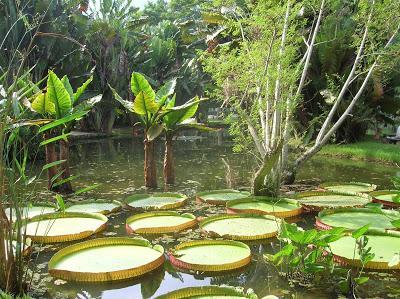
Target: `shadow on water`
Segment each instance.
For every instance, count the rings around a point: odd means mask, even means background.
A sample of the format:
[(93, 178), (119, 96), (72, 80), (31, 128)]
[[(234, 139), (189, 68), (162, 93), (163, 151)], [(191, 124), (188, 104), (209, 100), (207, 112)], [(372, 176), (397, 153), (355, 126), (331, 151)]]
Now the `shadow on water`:
[[(35, 286), (43, 292), (38, 291), (38, 297), (51, 298), (119, 298), (152, 298), (179, 288), (215, 284), (224, 284), (253, 289), (260, 297), (270, 294), (290, 298), (337, 298), (337, 293), (331, 285), (321, 285), (305, 288), (295, 287), (277, 275), (277, 270), (262, 258), (263, 253), (273, 253), (278, 241), (272, 238), (263, 244), (252, 244), (253, 262), (241, 271), (215, 276), (199, 273), (191, 274), (177, 271), (167, 262), (163, 268), (137, 279), (115, 283), (78, 283), (55, 280), (47, 274), (47, 262), (55, 252), (66, 244), (48, 245), (38, 259), (39, 276), (35, 277)], [(97, 183), (101, 183), (100, 187), (82, 198), (123, 199), (133, 193), (144, 192), (143, 181), (143, 145), (141, 140), (127, 137), (79, 141), (72, 146), (72, 174), (79, 174), (79, 179), (73, 182), (76, 189)], [(168, 189), (192, 196), (198, 191), (227, 188), (248, 188), (254, 169), (252, 159), (243, 154), (234, 154), (231, 149), (231, 144), (223, 142), (216, 136), (205, 139), (176, 140), (175, 149), (177, 185)], [(399, 173), (399, 168), (363, 162), (322, 158), (315, 158), (305, 164), (299, 174), (299, 180), (312, 180), (316, 182), (329, 181), (362, 181), (375, 183), (384, 187), (390, 187), (390, 177)], [(197, 228), (174, 235), (163, 235), (148, 239), (154, 244), (161, 244), (167, 250), (180, 242), (195, 239), (205, 238)], [(396, 282), (391, 275), (382, 277), (378, 275), (362, 289), (368, 297), (385, 296), (391, 287), (396, 288)], [(125, 220), (134, 213), (128, 210), (110, 216), (110, 223), (105, 231), (94, 237), (117, 236), (125, 236)], [(225, 212), (224, 208), (197, 203), (192, 197), (188, 204), (177, 211), (182, 212), (189, 212), (199, 216), (207, 216)], [(165, 191), (162, 182), (163, 143), (159, 142), (156, 149), (158, 158), (159, 191)], [(308, 214), (298, 221), (300, 226), (312, 228), (314, 215)], [(45, 176), (40, 181), (40, 188), (45, 189)], [(47, 192), (42, 192), (41, 196), (50, 196)]]

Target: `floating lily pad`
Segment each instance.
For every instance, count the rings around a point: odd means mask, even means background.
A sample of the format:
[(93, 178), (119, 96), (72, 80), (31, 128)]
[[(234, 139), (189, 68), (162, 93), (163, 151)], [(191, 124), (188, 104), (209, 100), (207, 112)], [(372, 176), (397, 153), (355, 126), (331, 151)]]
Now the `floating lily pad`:
[(368, 194), (373, 198), (374, 203), (375, 202), (380, 203), (388, 207), (400, 207), (400, 202), (394, 202), (394, 198), (400, 195), (400, 191), (392, 190), (378, 190), (380, 191), (375, 191)]
[(66, 242), (85, 238), (91, 235), (101, 231), (105, 228), (108, 218), (104, 215), (93, 213), (65, 212), (64, 213), (55, 213), (36, 216), (34, 217), (25, 224), (26, 228), (26, 235), (35, 242), (46, 243)]
[(188, 228), (194, 227), (198, 223), (194, 215), (186, 213), (187, 214), (180, 214), (176, 212), (168, 211), (158, 211), (156, 212), (149, 212), (135, 215), (128, 218), (126, 222), (126, 228), (128, 233), (151, 234), (157, 234), (177, 232), (181, 231)]
[(319, 211), (325, 209), (340, 208), (363, 207), (372, 200), (368, 195), (362, 194), (352, 194), (335, 192), (327, 191), (313, 191), (311, 192), (303, 192), (296, 195), (296, 197), (299, 201), (302, 206), (308, 210), (315, 211)]
[(78, 212), (97, 213), (104, 214), (104, 215), (119, 211), (121, 208), (121, 203), (117, 201), (97, 200), (86, 200), (88, 201), (83, 201), (74, 203), (67, 206), (66, 211), (69, 212)]
[(336, 182), (331, 182), (329, 183), (325, 183), (321, 185), (321, 187), (327, 190), (335, 192), (348, 193), (367, 193), (373, 191), (377, 188), (377, 186), (373, 184), (357, 182), (342, 183)]
[[(376, 255), (374, 258), (363, 267), (366, 269), (400, 269), (400, 262), (390, 268), (389, 264), (395, 256), (399, 254), (400, 244), (400, 233), (394, 231), (389, 233), (379, 232), (374, 232), (370, 231), (365, 235), (368, 239), (367, 247), (371, 247), (371, 253)], [(335, 258), (335, 260), (343, 264), (360, 267), (362, 266), (356, 244), (356, 240), (350, 236), (346, 236), (331, 243), (330, 246)]]
[[(22, 214), (22, 219), (29, 219), (36, 216), (44, 214), (53, 213), (57, 210), (56, 206), (49, 204), (32, 204), (34, 205), (25, 206), (20, 208), (20, 210)], [(16, 214), (14, 209), (10, 208), (9, 207), (6, 211), (6, 215), (8, 219), (11, 219), (13, 223), (14, 222), (16, 218)]]
[(239, 240), (256, 240), (268, 238), (276, 236), (279, 230), (280, 220), (274, 216), (264, 215), (240, 214), (229, 214), (223, 215), (212, 216), (205, 219), (199, 225), (202, 230), (213, 235), (214, 235), (228, 239)]
[(210, 286), (204, 286), (200, 287), (193, 287), (185, 288), (173, 291), (164, 295), (158, 297), (155, 299), (172, 299), (201, 298), (232, 298), (255, 298), (246, 295), (241, 289), (237, 288), (230, 287)]
[(122, 280), (142, 275), (155, 269), (164, 263), (163, 247), (159, 245), (152, 246), (147, 240), (130, 238), (116, 237), (114, 238), (103, 238), (91, 240), (75, 244), (62, 249), (55, 254), (50, 260), (48, 265), (50, 274), (57, 278), (67, 280), (93, 282)]
[(171, 263), (177, 267), (183, 269), (207, 272), (217, 272), (237, 269), (245, 266), (251, 262), (251, 252), (249, 247), (245, 244), (241, 242), (228, 240), (197, 240), (182, 243), (176, 246), (169, 254)]
[(128, 197), (125, 201), (129, 208), (136, 210), (164, 210), (177, 208), (183, 206), (187, 200), (187, 196), (177, 193), (157, 193), (153, 194), (138, 194)]
[(322, 229), (330, 229), (336, 227), (342, 227), (351, 230), (357, 229), (368, 224), (370, 229), (395, 229), (395, 226), (390, 222), (400, 219), (400, 212), (394, 211), (388, 211), (384, 210), (380, 211), (376, 211), (371, 209), (361, 208), (339, 208), (341, 209), (325, 210), (321, 211), (316, 219), (316, 226)]
[(258, 196), (254, 196), (244, 199), (233, 200), (227, 203), (227, 211), (231, 213), (238, 213), (261, 214), (272, 215), (277, 217), (284, 218), (293, 217), (302, 214), (302, 208), (296, 200), (287, 198), (273, 198)]
[(246, 191), (240, 191), (229, 189), (223, 189), (221, 190), (216, 190), (204, 192), (199, 192), (201, 193), (196, 194), (196, 198), (201, 201), (211, 204), (218, 205), (225, 205), (227, 202), (232, 200), (246, 198), (250, 196), (250, 193)]

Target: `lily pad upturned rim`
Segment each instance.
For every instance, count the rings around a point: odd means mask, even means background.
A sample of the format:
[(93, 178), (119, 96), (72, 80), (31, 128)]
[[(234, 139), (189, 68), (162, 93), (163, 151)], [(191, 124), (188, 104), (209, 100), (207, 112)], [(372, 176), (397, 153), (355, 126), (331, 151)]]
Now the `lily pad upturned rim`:
[[(135, 211), (139, 211), (166, 210), (178, 208), (186, 204), (188, 198), (185, 194), (179, 193), (170, 193), (166, 192), (168, 193), (150, 193), (134, 194), (128, 197), (124, 200), (124, 202), (128, 208)], [(179, 202), (172, 203), (168, 203), (160, 207), (151, 206), (143, 207), (132, 207), (129, 203), (133, 202), (133, 201), (147, 198), (149, 197), (173, 197), (181, 199)]]
[[(160, 267), (165, 262), (164, 249), (161, 245), (152, 246), (150, 242), (147, 240), (139, 238), (119, 237), (108, 237), (106, 238), (100, 238), (82, 242), (71, 245), (60, 250), (51, 258), (48, 264), (49, 273), (54, 277), (66, 280), (76, 281), (99, 282), (123, 280), (144, 275), (145, 274)], [(54, 269), (57, 263), (66, 255), (90, 248), (105, 246), (108, 245), (136, 245), (145, 246), (160, 252), (160, 257), (151, 262), (138, 267), (121, 270), (105, 272), (99, 272), (95, 273), (91, 272), (80, 272)]]
[[(191, 228), (197, 225), (197, 221), (196, 217), (192, 214), (188, 213), (181, 214), (177, 212), (173, 211), (151, 211), (153, 212), (148, 212), (134, 215), (127, 218), (126, 223), (126, 229), (129, 234), (135, 233), (142, 234), (158, 234), (178, 232), (186, 229)], [(159, 227), (154, 227), (140, 228), (135, 230), (128, 224), (136, 220), (151, 217), (155, 217), (157, 216), (176, 216), (188, 218), (188, 221), (179, 225)]]
[(201, 196), (216, 194), (226, 193), (230, 193), (243, 194), (244, 198), (245, 198), (251, 195), (251, 193), (247, 191), (243, 191), (232, 189), (217, 189), (215, 190), (203, 191), (196, 194), (196, 199), (202, 202), (215, 205), (224, 205), (228, 202), (233, 201), (231, 200), (227, 200), (209, 199), (205, 199)]
[[(383, 262), (371, 261), (364, 265), (364, 269), (377, 270), (400, 270), (400, 263), (392, 267), (388, 267), (388, 262)], [(359, 268), (363, 266), (360, 259), (351, 259), (335, 254), (332, 252), (335, 262), (341, 265), (346, 266), (359, 267)], [(367, 236), (386, 236), (391, 237), (400, 238), (400, 232), (396, 231), (369, 230), (363, 235)]]
[(384, 200), (382, 199), (376, 198), (376, 196), (390, 194), (399, 193), (400, 195), (400, 191), (398, 190), (391, 190), (387, 189), (389, 190), (377, 190), (369, 193), (369, 195), (373, 198), (373, 202), (378, 203), (380, 203), (388, 207), (400, 207), (400, 203), (396, 203), (391, 201)]
[[(296, 199), (287, 198), (287, 197), (276, 198), (261, 196), (252, 196), (247, 198), (242, 199), (238, 199), (227, 202), (226, 206), (227, 212), (251, 214), (268, 215), (275, 216), (281, 218), (288, 218), (297, 216), (303, 214), (303, 208)], [(290, 211), (282, 211), (268, 212), (260, 210), (254, 209), (240, 209), (232, 207), (237, 204), (243, 203), (254, 202), (258, 202), (262, 201), (269, 203), (272, 202), (284, 202), (295, 205), (299, 208), (294, 209)]]
[[(181, 243), (176, 246), (168, 252), (168, 254), (171, 264), (175, 266), (180, 269), (196, 271), (209, 272), (219, 272), (228, 271), (232, 270), (239, 269), (247, 265), (251, 262), (251, 251), (249, 247), (245, 243), (237, 241), (229, 240), (195, 240)], [(222, 264), (214, 265), (205, 264), (205, 263), (200, 264), (188, 263), (181, 260), (179, 256), (175, 257), (174, 252), (189, 247), (202, 246), (204, 245), (219, 245), (236, 246), (244, 248), (248, 251), (248, 255), (244, 258), (234, 262)]]
[[(342, 208), (362, 208), (368, 203), (372, 201), (372, 198), (368, 194), (364, 193), (347, 193), (343, 192), (325, 191), (304, 191), (306, 192), (301, 192), (294, 195), (294, 196), (299, 202), (306, 210), (311, 211), (318, 212), (325, 209)], [(342, 205), (337, 207), (333, 206), (322, 206), (320, 205), (307, 203), (307, 197), (320, 196), (333, 196), (337, 195), (342, 196), (349, 196), (358, 197), (362, 198), (366, 200), (366, 202), (355, 205), (347, 205), (349, 206)]]
[(279, 226), (282, 220), (272, 215), (252, 214), (238, 213), (240, 214), (227, 214), (210, 216), (202, 220), (199, 224), (200, 229), (205, 232), (211, 236), (221, 237), (227, 239), (242, 241), (250, 241), (270, 238), (275, 237), (278, 233), (278, 229), (274, 232), (270, 233), (263, 233), (256, 235), (251, 235), (243, 236), (227, 234), (225, 235), (221, 235), (214, 231), (210, 231), (204, 228), (204, 226), (212, 222), (226, 219), (235, 218), (255, 218), (269, 220), (277, 222)]
[(85, 200), (73, 202), (70, 202), (66, 204), (66, 208), (65, 211), (68, 212), (68, 208), (72, 207), (73, 206), (85, 205), (86, 204), (99, 203), (104, 204), (102, 203), (110, 204), (114, 204), (116, 207), (110, 210), (104, 210), (96, 212), (97, 213), (101, 214), (106, 215), (120, 211), (122, 208), (122, 204), (121, 202), (116, 200), (96, 199), (88, 199), (90, 200)]
[(181, 299), (190, 298), (194, 297), (195, 298), (199, 296), (233, 296), (237, 297), (250, 298), (244, 292), (237, 289), (237, 288), (227, 286), (223, 286), (209, 285), (211, 286), (190, 287), (179, 289), (156, 297), (156, 299)]
[(86, 238), (92, 235), (103, 231), (106, 227), (108, 220), (107, 216), (97, 213), (71, 212), (55, 212), (57, 213), (52, 213), (40, 215), (34, 217), (27, 221), (25, 225), (32, 222), (38, 222), (44, 220), (56, 219), (65, 218), (74, 218), (74, 217), (98, 219), (103, 221), (103, 224), (93, 231), (89, 230), (83, 231), (76, 234), (69, 234), (53, 236), (45, 236), (31, 235), (27, 235), (33, 242), (44, 243), (51, 243), (66, 242), (78, 240)]
[[(377, 186), (377, 185), (370, 183), (360, 182), (356, 182), (352, 181), (350, 182), (328, 182), (320, 184), (319, 188), (320, 187), (329, 191), (334, 191), (326, 188), (328, 187), (335, 186), (340, 186), (340, 185), (344, 186), (349, 185), (356, 185), (364, 187), (369, 187), (369, 189), (368, 191), (356, 192), (351, 192), (340, 191), (340, 192), (352, 194), (357, 193), (368, 193), (373, 191), (376, 190)], [(337, 192), (339, 191), (335, 191), (333, 192)]]
[[(388, 210), (379, 210), (379, 211), (367, 208), (338, 208), (334, 209), (326, 209), (319, 212), (317, 217), (316, 218), (316, 222), (315, 224), (318, 229), (327, 230), (337, 227), (336, 226), (332, 226), (325, 223), (323, 221), (321, 218), (328, 215), (345, 212), (347, 213), (356, 212), (375, 214), (388, 215), (393, 214), (397, 214), (397, 216), (400, 216), (400, 212)], [(387, 228), (388, 230), (392, 230), (392, 228)], [(351, 231), (354, 229), (349, 229), (347, 230)], [(395, 230), (394, 227), (393, 230)]]
[[(51, 213), (57, 213), (58, 209), (57, 205), (56, 205), (52, 203), (48, 203), (44, 202), (45, 203), (39, 203), (41, 202), (35, 203), (34, 202), (27, 205), (22, 205), (21, 208), (23, 210), (27, 208), (34, 207), (52, 208), (55, 210)], [(5, 210), (7, 211), (8, 210), (12, 211), (13, 209), (13, 207), (7, 206)], [(25, 217), (27, 218), (22, 217), (23, 220), (28, 220), (32, 218), (33, 217)], [(48, 213), (44, 213), (39, 215), (33, 216), (34, 217), (46, 214), (50, 214)]]

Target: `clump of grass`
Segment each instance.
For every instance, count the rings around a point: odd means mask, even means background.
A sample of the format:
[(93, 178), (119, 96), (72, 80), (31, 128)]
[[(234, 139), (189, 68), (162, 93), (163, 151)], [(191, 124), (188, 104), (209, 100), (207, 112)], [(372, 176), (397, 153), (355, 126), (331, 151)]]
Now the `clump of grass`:
[(348, 158), (358, 160), (368, 160), (394, 164), (396, 163), (400, 163), (400, 146), (393, 144), (385, 144), (380, 142), (374, 141), (364, 141), (351, 144), (347, 144), (327, 145), (321, 149), (320, 154), (323, 155), (334, 156)]

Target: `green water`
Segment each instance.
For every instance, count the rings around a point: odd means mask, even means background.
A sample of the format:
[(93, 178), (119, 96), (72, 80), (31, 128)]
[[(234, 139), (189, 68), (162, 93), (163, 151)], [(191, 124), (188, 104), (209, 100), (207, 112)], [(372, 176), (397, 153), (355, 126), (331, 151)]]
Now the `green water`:
[[(252, 245), (253, 260), (251, 265), (242, 270), (212, 277), (198, 273), (194, 275), (175, 271), (167, 262), (163, 268), (141, 278), (117, 283), (99, 283), (95, 284), (66, 282), (53, 279), (47, 273), (47, 262), (54, 253), (68, 244), (47, 245), (38, 257), (35, 250), (32, 257), (37, 258), (38, 268), (33, 282), (37, 298), (102, 298), (106, 299), (151, 298), (183, 287), (222, 284), (252, 288), (260, 297), (272, 294), (282, 298), (338, 298), (337, 291), (332, 284), (320, 284), (309, 287), (302, 287), (289, 284), (287, 280), (278, 276), (277, 269), (263, 260), (262, 254), (266, 252), (272, 253), (276, 251), (278, 243), (274, 238), (261, 245)], [(197, 192), (216, 189), (239, 188), (248, 187), (254, 170), (252, 159), (242, 154), (233, 154), (229, 143), (223, 142), (217, 138), (211, 137), (204, 140), (177, 141), (175, 145), (176, 171), (177, 183), (175, 187), (166, 189), (160, 187), (157, 192), (167, 191), (183, 193), (191, 197), (187, 205), (177, 211), (193, 213), (197, 216), (206, 216), (225, 212), (223, 208), (195, 202), (193, 195)], [(102, 184), (99, 188), (80, 198), (92, 198), (121, 200), (135, 193), (144, 192), (143, 181), (143, 145), (141, 140), (129, 138), (115, 138), (111, 139), (79, 141), (72, 148), (72, 173), (81, 175), (74, 183), (75, 190), (98, 182)], [(400, 168), (328, 158), (315, 158), (302, 167), (298, 177), (300, 182), (316, 185), (325, 181), (363, 181), (377, 184), (384, 188), (390, 188), (390, 177), (400, 172)], [(385, 273), (371, 273), (371, 280), (360, 289), (361, 297), (399, 297), (399, 274)], [(166, 235), (151, 239), (152, 244), (161, 244), (167, 250), (179, 242), (202, 238), (199, 229), (182, 232), (176, 235)], [(94, 237), (115, 236), (125, 236), (125, 220), (135, 212), (123, 211), (110, 217), (110, 223), (104, 232)], [(162, 186), (162, 166), (163, 144), (157, 146), (159, 185)], [(305, 215), (298, 224), (309, 229), (313, 224), (314, 216)], [(36, 188), (43, 191), (45, 184), (44, 177)], [(47, 192), (41, 192), (40, 198), (51, 198)]]

